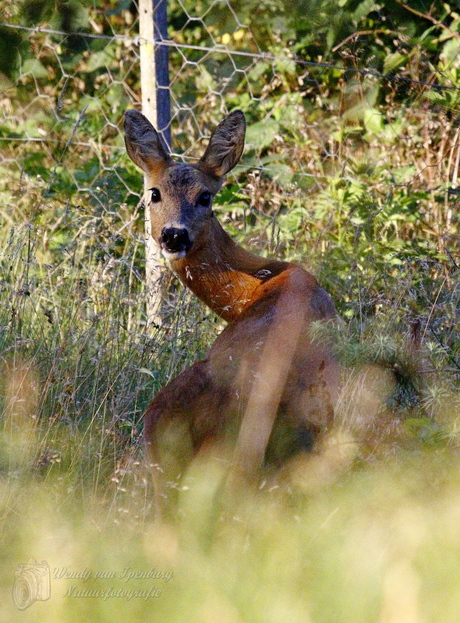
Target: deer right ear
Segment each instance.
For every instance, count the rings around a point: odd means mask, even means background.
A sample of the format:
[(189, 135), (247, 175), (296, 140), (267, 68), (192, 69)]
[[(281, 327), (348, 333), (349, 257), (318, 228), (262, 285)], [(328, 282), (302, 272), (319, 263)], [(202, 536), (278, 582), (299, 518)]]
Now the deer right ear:
[(235, 166), (243, 154), (246, 124), (244, 114), (241, 110), (236, 110), (231, 113), (217, 126), (212, 135), (205, 153), (197, 165), (200, 170), (217, 178), (221, 178)]
[(155, 174), (172, 162), (172, 160), (165, 150), (161, 142), (159, 135), (153, 126), (143, 114), (133, 109), (126, 111), (124, 119), (125, 141), (128, 154), (134, 163), (138, 166), (146, 173)]

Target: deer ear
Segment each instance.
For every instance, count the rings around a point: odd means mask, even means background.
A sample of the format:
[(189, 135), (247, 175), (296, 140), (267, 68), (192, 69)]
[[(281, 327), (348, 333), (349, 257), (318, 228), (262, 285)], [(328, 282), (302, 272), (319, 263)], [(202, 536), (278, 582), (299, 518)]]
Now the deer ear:
[(227, 174), (238, 162), (243, 152), (246, 124), (244, 114), (241, 110), (235, 110), (226, 117), (217, 127), (214, 131), (211, 137), (207, 148), (203, 156), (200, 160), (197, 166), (200, 170), (217, 178), (220, 178)]
[(172, 160), (163, 147), (161, 140), (157, 132), (153, 126), (143, 114), (136, 110), (127, 110), (124, 119), (125, 141), (128, 154), (134, 163), (138, 166), (146, 173), (155, 174), (170, 164)]

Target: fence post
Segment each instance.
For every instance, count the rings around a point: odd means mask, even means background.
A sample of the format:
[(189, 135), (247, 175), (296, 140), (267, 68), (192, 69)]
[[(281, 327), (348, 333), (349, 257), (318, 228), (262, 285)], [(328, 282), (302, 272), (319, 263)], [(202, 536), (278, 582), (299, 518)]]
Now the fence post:
[[(140, 69), (141, 75), (142, 109), (143, 113), (153, 124), (159, 132), (165, 147), (170, 151), (171, 147), (170, 120), (170, 106), (168, 60), (169, 55), (167, 46), (158, 45), (155, 43), (167, 39), (167, 0), (139, 0)], [(161, 269), (159, 248), (153, 240), (151, 236), (150, 214), (146, 208), (145, 213), (146, 264), (147, 322), (149, 326), (159, 322), (159, 310), (161, 302)], [(144, 193), (147, 193), (146, 182), (144, 182)]]

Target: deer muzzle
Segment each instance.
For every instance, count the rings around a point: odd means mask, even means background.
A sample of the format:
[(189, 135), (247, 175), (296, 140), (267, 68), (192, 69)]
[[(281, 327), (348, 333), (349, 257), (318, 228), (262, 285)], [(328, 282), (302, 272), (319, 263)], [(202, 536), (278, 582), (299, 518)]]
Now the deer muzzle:
[(164, 228), (161, 233), (160, 240), (160, 244), (164, 255), (168, 258), (172, 256), (179, 257), (184, 257), (190, 249), (192, 245), (187, 229), (173, 228)]

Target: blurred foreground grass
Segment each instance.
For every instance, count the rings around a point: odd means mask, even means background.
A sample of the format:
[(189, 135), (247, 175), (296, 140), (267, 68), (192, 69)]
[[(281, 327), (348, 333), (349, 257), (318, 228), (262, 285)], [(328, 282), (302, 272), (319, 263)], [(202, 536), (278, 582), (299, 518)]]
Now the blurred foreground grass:
[[(143, 466), (133, 451), (106, 489), (96, 495), (83, 486), (76, 487), (71, 474), (43, 478), (24, 469), (3, 478), (0, 485), (1, 549), (1, 621), (108, 621), (133, 621), (219, 623), (257, 622), (270, 623), (342, 622), (371, 623), (457, 622), (460, 610), (460, 457), (456, 448), (450, 445), (418, 451), (404, 450), (355, 464), (356, 444), (344, 434), (335, 434), (322, 450), (287, 467), (277, 478), (278, 482), (267, 482), (256, 493), (242, 487), (223, 505), (221, 494), (226, 464), (210, 456), (196, 460), (182, 480), (174, 520), (160, 523), (154, 519), (149, 488)], [(49, 563), (51, 571), (51, 597), (19, 612), (11, 597), (15, 567), (31, 558)], [(154, 574), (148, 579), (131, 574)], [(94, 591), (109, 591), (110, 598)], [(67, 572), (78, 576), (64, 578)]]

